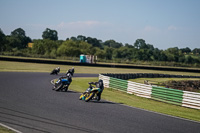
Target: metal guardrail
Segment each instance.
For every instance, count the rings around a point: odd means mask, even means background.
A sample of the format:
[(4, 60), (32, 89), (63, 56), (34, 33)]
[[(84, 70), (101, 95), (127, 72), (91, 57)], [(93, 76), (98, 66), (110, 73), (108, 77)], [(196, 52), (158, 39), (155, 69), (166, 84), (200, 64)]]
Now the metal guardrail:
[(200, 109), (200, 93), (185, 91), (168, 88), (161, 87), (148, 85), (134, 82), (120, 79), (115, 78), (103, 75), (104, 74), (99, 74), (99, 79), (102, 79), (104, 82), (104, 87), (109, 88), (117, 89), (118, 90), (129, 93), (130, 94), (134, 94), (141, 97), (150, 98), (159, 101), (177, 105), (185, 107), (193, 108), (194, 109)]

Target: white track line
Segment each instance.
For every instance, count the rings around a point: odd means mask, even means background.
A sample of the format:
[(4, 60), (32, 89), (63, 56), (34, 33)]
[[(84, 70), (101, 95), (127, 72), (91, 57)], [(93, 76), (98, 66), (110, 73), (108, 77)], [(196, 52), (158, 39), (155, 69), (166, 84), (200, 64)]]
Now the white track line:
[(17, 133), (23, 133), (19, 131), (4, 124), (0, 123), (0, 126), (2, 126), (11, 130)]

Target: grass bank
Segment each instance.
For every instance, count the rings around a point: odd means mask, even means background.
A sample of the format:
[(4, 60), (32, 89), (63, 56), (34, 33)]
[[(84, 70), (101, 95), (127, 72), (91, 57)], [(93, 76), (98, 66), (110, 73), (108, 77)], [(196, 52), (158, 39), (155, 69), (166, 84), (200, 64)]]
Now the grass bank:
[(50, 64), (32, 63), (17, 62), (5, 61), (0, 61), (0, 71), (9, 72), (15, 71), (20, 72), (46, 72), (50, 73), (53, 69), (59, 66), (61, 69), (61, 73), (64, 73), (69, 69), (73, 67), (75, 67), (75, 73), (91, 73), (95, 74), (104, 73), (155, 73), (166, 74), (183, 75), (200, 76), (200, 73), (179, 72), (173, 71), (163, 71), (153, 70), (135, 69), (122, 68), (108, 67), (110, 68), (104, 67), (97, 67), (81, 66), (63, 65)]
[(0, 126), (0, 133), (15, 133), (15, 132), (2, 126)]

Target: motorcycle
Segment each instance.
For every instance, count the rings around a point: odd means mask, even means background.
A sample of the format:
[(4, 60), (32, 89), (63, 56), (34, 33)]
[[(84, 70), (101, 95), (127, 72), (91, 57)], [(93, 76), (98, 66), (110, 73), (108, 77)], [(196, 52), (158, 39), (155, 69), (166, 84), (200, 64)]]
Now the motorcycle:
[(54, 86), (53, 90), (58, 91), (66, 91), (64, 92), (68, 91), (68, 88), (70, 84), (71, 83), (67, 77), (62, 77), (60, 78), (54, 83), (54, 80), (51, 81), (51, 83), (55, 85)]
[(60, 71), (60, 69), (53, 69), (51, 73), (49, 74), (51, 75), (55, 75), (56, 74), (57, 75)]
[(101, 92), (100, 88), (97, 88), (91, 85), (94, 83), (92, 82), (87, 83), (89, 84), (89, 88), (87, 88), (85, 92), (83, 92), (79, 98), (79, 100), (85, 100), (83, 101), (87, 102), (91, 100), (94, 99), (98, 101), (101, 99), (98, 98), (98, 94), (102, 93)]

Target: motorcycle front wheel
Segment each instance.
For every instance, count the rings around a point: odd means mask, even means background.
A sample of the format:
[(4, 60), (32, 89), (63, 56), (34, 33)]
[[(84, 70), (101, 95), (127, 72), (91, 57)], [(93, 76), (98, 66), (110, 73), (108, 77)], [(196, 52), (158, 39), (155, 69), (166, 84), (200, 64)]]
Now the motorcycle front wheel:
[(96, 92), (89, 92), (91, 93), (87, 93), (85, 97), (85, 102), (88, 102), (89, 101), (94, 97), (95, 93)]
[(60, 91), (62, 89), (63, 85), (62, 83), (58, 83), (60, 84), (56, 84), (55, 87), (55, 91)]
[(80, 95), (82, 96), (79, 97), (79, 100), (82, 100), (82, 98), (85, 94), (84, 93)]

